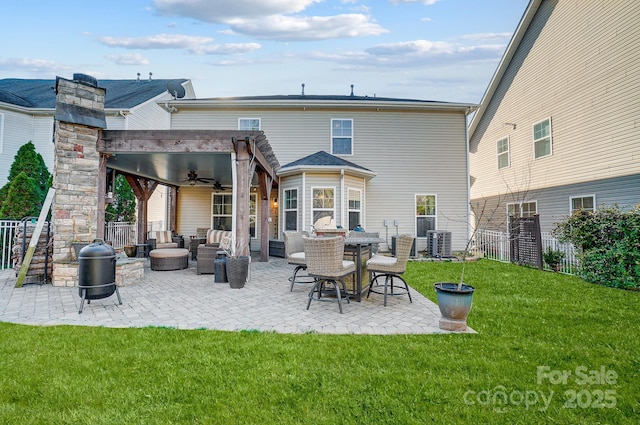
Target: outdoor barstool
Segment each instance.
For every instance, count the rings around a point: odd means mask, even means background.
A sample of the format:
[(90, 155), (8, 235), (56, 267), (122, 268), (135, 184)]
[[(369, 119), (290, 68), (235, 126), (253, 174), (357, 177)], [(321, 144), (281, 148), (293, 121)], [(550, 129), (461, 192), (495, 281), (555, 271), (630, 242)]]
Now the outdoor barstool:
[[(349, 296), (343, 279), (347, 276), (355, 273), (356, 269), (355, 262), (343, 259), (344, 253), (344, 238), (340, 237), (327, 237), (315, 238), (303, 236), (305, 259), (309, 276), (314, 277), (316, 280), (308, 295), (307, 310), (309, 309), (312, 300), (334, 302), (338, 303), (340, 313), (342, 313), (342, 298), (344, 297), (349, 304)], [(330, 285), (332, 288), (325, 287)], [(316, 299), (313, 295), (317, 295)]]
[(290, 292), (292, 292), (295, 283), (312, 283), (316, 280), (307, 275), (298, 276), (298, 273), (302, 270), (307, 270), (307, 267), (305, 258), (303, 236), (308, 236), (307, 232), (299, 232), (283, 231), (285, 248), (285, 254), (288, 264), (295, 265), (295, 267), (292, 276), (287, 279), (291, 282)]
[[(382, 255), (375, 255), (367, 261), (367, 268), (371, 277), (367, 297), (372, 292), (380, 294), (384, 294), (384, 305), (386, 308), (388, 295), (408, 295), (409, 301), (412, 303), (409, 287), (407, 283), (401, 275), (406, 271), (406, 266), (413, 243), (414, 237), (404, 233), (397, 238), (396, 247), (396, 257), (390, 257)], [(394, 283), (394, 279), (398, 279), (402, 282), (404, 287), (400, 287), (400, 292), (397, 291), (397, 287)], [(384, 284), (379, 283), (378, 279), (384, 277)]]

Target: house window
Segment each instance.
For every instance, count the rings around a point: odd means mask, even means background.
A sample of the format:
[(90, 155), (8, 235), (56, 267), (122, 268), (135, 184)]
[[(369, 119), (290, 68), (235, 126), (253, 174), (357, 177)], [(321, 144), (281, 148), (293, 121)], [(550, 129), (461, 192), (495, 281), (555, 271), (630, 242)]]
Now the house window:
[(324, 219), (327, 221), (335, 219), (335, 188), (312, 188), (312, 194), (313, 198), (312, 203), (312, 224), (315, 225), (319, 219)]
[(213, 194), (212, 199), (212, 217), (211, 228), (214, 229), (230, 231), (232, 230), (232, 194)]
[(297, 200), (298, 190), (296, 189), (288, 189), (284, 191), (284, 221), (285, 219), (284, 230), (287, 231), (298, 231), (298, 204)]
[(238, 130), (255, 131), (259, 131), (261, 128), (261, 119), (259, 118), (240, 118), (238, 122)]
[(3, 138), (4, 120), (4, 114), (0, 113), (0, 153), (4, 152), (3, 151)]
[[(233, 200), (232, 194), (213, 194), (212, 199), (212, 229), (216, 229), (230, 231), (232, 230), (232, 217), (233, 211), (232, 198)], [(257, 208), (257, 194), (251, 193), (249, 200), (249, 218), (250, 238), (256, 238)]]
[(257, 193), (251, 193), (249, 200), (249, 220), (250, 238), (256, 238), (256, 234), (257, 212)]
[(498, 169), (506, 168), (510, 165), (509, 148), (509, 137), (504, 138), (497, 141), (497, 157)]
[(507, 211), (509, 217), (513, 216), (518, 217), (531, 217), (537, 213), (537, 201), (529, 201), (531, 202), (511, 203), (507, 204)]
[(361, 213), (362, 195), (360, 190), (350, 189), (348, 191), (348, 229), (354, 229), (358, 225), (362, 225)]
[(351, 155), (353, 151), (353, 119), (332, 119), (331, 122), (332, 127), (331, 131), (332, 143), (332, 154), (337, 155)]
[(427, 237), (427, 231), (436, 229), (436, 195), (416, 195), (415, 199), (416, 215), (416, 237)]
[(533, 129), (534, 151), (534, 155), (535, 159), (551, 155), (552, 153), (551, 122), (551, 117), (545, 120), (538, 123), (534, 124)]
[(573, 213), (579, 210), (585, 210), (595, 212), (595, 195), (587, 195), (589, 196), (570, 197), (570, 213), (574, 214)]

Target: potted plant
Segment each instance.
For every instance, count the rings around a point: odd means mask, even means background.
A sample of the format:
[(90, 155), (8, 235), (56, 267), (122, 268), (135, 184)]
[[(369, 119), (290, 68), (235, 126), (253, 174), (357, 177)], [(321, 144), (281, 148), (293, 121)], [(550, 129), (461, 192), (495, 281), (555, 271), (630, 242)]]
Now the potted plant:
[(550, 245), (542, 254), (544, 262), (555, 272), (560, 271), (562, 262), (565, 256), (564, 252), (552, 249)]
[(224, 237), (220, 244), (220, 248), (225, 251), (227, 256), (226, 261), (226, 276), (230, 287), (236, 289), (243, 288), (247, 280), (250, 261), (250, 256), (239, 256), (235, 255), (236, 249), (234, 249), (231, 239), (232, 238)]

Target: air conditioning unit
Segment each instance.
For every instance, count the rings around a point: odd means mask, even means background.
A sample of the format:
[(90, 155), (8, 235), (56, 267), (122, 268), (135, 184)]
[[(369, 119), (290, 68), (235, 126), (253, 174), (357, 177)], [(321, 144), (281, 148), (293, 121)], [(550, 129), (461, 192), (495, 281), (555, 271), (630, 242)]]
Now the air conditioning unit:
[(427, 231), (427, 252), (430, 257), (444, 258), (452, 256), (452, 239), (451, 232), (445, 231)]
[[(396, 255), (396, 240), (397, 236), (392, 236), (391, 239), (391, 255), (394, 256)], [(416, 239), (414, 238), (410, 253), (410, 257), (415, 257), (416, 255)]]

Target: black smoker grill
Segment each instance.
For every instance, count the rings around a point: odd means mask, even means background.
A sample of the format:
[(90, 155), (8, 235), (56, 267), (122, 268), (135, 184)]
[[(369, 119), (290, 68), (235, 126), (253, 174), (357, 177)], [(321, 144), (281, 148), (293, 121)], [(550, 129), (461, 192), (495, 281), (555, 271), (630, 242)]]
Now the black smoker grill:
[(81, 299), (79, 314), (82, 313), (85, 299), (89, 305), (92, 299), (102, 299), (110, 296), (115, 292), (118, 298), (119, 304), (123, 304), (115, 280), (116, 258), (114, 249), (109, 245), (105, 244), (102, 240), (96, 239), (90, 244), (81, 249), (78, 256), (79, 292)]

